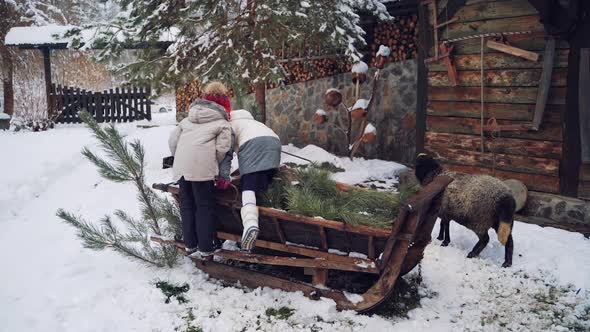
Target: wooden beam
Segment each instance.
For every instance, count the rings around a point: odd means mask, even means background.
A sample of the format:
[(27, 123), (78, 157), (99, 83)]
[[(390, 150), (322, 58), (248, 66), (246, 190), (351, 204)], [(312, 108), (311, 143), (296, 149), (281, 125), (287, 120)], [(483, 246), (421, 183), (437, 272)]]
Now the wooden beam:
[[(333, 254), (328, 252), (296, 245), (287, 245), (265, 240), (257, 239), (256, 246), (259, 247), (283, 252), (298, 255), (329, 260), (336, 262), (342, 262), (346, 264), (351, 264), (370, 265), (374, 264), (374, 260)], [(223, 232), (217, 232), (217, 237), (221, 239), (233, 241), (237, 242), (241, 240), (241, 236)]]
[(51, 70), (50, 49), (48, 48), (42, 48), (41, 51), (43, 55), (44, 68), (44, 72), (45, 84), (48, 118), (50, 118), (53, 116), (51, 98), (52, 81), (51, 74)]
[(580, 51), (580, 60), (579, 92), (579, 110), (581, 142), (581, 159), (583, 163), (590, 163), (590, 48), (582, 48)]
[(519, 48), (502, 43), (496, 42), (488, 39), (487, 43), (487, 47), (491, 48), (498, 51), (502, 52), (519, 57), (535, 62), (539, 60), (539, 54)]
[(420, 33), (418, 37), (419, 39), (417, 71), (417, 91), (416, 114), (416, 155), (424, 151), (424, 137), (426, 130), (426, 105), (428, 98), (428, 69), (425, 63), (429, 51), (431, 46), (430, 37), (430, 27), (428, 21), (428, 10), (422, 5), (418, 6), (419, 14), (419, 20), (418, 24)]
[(377, 274), (380, 272), (379, 271), (374, 264), (367, 265), (363, 264), (357, 264), (349, 262), (342, 262), (321, 258), (303, 258), (265, 255), (237, 251), (233, 251), (220, 249), (220, 250), (215, 251), (214, 255), (226, 259), (259, 264), (284, 266), (316, 268), (325, 269), (332, 269), (346, 271), (361, 272)]
[(551, 36), (547, 41), (543, 62), (543, 70), (539, 84), (534, 116), (533, 118), (532, 129), (538, 131), (540, 127), (545, 109), (548, 99), (551, 82), (555, 52), (555, 39)]
[(443, 60), (443, 61), (447, 69), (447, 72), (450, 83), (450, 85), (454, 87), (457, 86), (457, 72), (456, 68), (453, 63), (452, 54), (454, 47), (453, 45), (449, 46), (448, 47), (445, 43), (441, 43), (440, 47), (442, 52), (450, 55), (446, 57)]

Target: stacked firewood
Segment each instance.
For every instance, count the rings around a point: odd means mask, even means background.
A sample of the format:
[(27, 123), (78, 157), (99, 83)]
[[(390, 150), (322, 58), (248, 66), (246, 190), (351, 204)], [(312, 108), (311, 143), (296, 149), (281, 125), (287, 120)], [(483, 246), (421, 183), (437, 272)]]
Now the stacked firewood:
[(199, 81), (195, 80), (191, 82), (176, 89), (176, 108), (177, 114), (182, 113), (186, 113), (191, 103), (202, 95), (202, 86)]
[(340, 73), (349, 72), (351, 68), (351, 64), (343, 58), (326, 57), (326, 58), (285, 62), (282, 66), (288, 74), (286, 82), (288, 84), (307, 81), (323, 77), (340, 74)]
[(392, 22), (381, 22), (376, 25), (374, 32), (374, 39), (371, 45), (371, 53), (373, 57), (371, 61), (371, 68), (375, 65), (375, 55), (378, 50), (380, 45), (384, 45), (389, 47), (391, 51), (391, 62), (403, 61), (409, 59), (417, 58), (418, 54), (418, 18), (417, 14), (412, 14), (414, 15), (397, 17)]

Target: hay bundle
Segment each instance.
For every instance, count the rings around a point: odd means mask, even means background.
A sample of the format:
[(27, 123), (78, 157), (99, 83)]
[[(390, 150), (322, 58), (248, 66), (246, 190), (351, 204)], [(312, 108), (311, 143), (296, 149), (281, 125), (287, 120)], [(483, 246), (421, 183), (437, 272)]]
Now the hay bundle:
[(400, 202), (417, 189), (409, 188), (399, 193), (382, 192), (357, 188), (351, 188), (346, 191), (338, 190), (335, 181), (331, 179), (331, 173), (315, 165), (305, 168), (283, 170), (279, 173), (268, 190), (263, 197), (263, 206), (286, 210), (292, 213), (313, 217), (321, 217), (326, 219), (344, 222), (354, 225), (362, 225), (385, 229), (390, 228), (393, 220), (397, 214)]

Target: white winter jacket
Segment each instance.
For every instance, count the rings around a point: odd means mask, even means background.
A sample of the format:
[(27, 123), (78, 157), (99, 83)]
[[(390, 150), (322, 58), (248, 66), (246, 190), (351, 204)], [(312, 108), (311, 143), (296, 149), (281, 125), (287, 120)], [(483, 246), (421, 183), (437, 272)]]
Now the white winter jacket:
[(238, 154), (238, 158), (240, 174), (247, 174), (272, 169), (278, 168), (280, 164), (281, 143), (277, 134), (271, 129), (262, 123), (255, 120), (251, 114), (245, 110), (235, 110), (231, 112), (231, 124), (235, 137), (235, 141), (234, 146)]
[[(206, 181), (213, 180), (218, 175), (228, 179), (230, 174), (220, 174), (220, 164), (225, 158), (231, 147), (231, 128), (224, 108), (216, 103), (205, 100), (198, 100), (190, 106), (188, 117), (182, 120), (171, 134), (169, 140), (170, 151), (174, 157), (173, 169), (174, 179), (177, 180), (184, 176), (186, 181)], [(221, 166), (222, 170), (227, 168)]]

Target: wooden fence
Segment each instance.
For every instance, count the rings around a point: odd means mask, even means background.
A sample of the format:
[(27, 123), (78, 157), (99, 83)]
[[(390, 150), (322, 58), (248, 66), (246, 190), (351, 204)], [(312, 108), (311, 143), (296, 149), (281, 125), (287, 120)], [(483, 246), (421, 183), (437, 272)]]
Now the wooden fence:
[(80, 111), (86, 111), (93, 115), (97, 122), (128, 122), (145, 119), (151, 120), (151, 113), (150, 88), (132, 87), (127, 89), (123, 88), (110, 89), (109, 91), (97, 92), (53, 84), (50, 95), (51, 109), (50, 108), (51, 116), (56, 123), (81, 123), (79, 115)]

